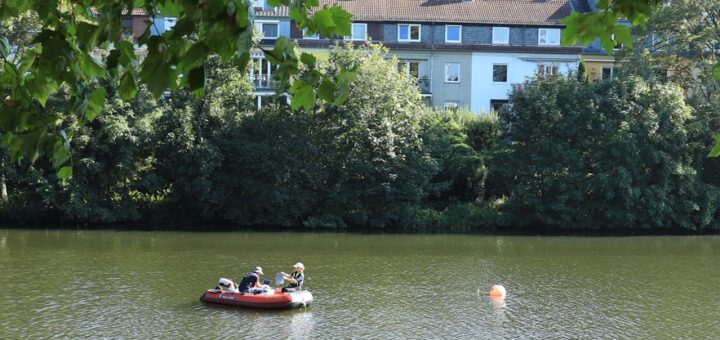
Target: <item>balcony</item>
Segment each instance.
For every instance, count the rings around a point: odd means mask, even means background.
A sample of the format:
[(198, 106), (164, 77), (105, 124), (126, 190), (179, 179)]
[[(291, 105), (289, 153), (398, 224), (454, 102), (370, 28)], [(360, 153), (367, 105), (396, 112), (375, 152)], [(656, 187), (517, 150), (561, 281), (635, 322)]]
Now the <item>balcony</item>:
[(274, 91), (278, 88), (279, 83), (273, 79), (274, 72), (277, 70), (277, 66), (272, 64), (269, 60), (262, 58), (252, 58), (249, 67), (249, 79), (256, 92), (267, 92)]

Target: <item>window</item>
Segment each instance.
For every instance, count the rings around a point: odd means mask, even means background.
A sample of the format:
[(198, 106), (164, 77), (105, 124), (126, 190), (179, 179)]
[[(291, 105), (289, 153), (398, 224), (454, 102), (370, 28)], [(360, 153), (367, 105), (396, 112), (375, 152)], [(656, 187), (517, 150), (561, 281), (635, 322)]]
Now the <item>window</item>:
[(258, 8), (262, 9), (266, 6), (265, 5), (266, 0), (252, 0), (252, 4), (253, 8)]
[(317, 33), (310, 35), (308, 35), (308, 32), (306, 27), (304, 30), (303, 28), (303, 39), (315, 40), (319, 39), (319, 34)]
[(504, 64), (497, 64), (493, 65), (493, 82), (503, 83), (507, 82), (507, 75), (508, 65)]
[(121, 20), (121, 34), (124, 35), (132, 35), (133, 33), (133, 18), (131, 17), (123, 17)]
[(540, 28), (538, 34), (538, 45), (547, 45), (560, 46), (560, 29), (548, 29)]
[(539, 64), (538, 67), (537, 74), (540, 76), (548, 76), (557, 75), (559, 71), (559, 69), (557, 65)]
[(345, 39), (346, 40), (362, 41), (367, 40), (367, 24), (365, 23), (353, 23), (351, 29), (351, 36), (346, 36)]
[(398, 68), (400, 72), (401, 73), (416, 80), (419, 78), (419, 62), (413, 61), (400, 61), (398, 64)]
[(460, 65), (459, 63), (446, 63), (445, 66), (445, 82), (448, 83), (459, 83)]
[(446, 25), (445, 28), (445, 42), (448, 43), (461, 43), (462, 39), (462, 26), (458, 25)]
[(445, 101), (444, 104), (444, 110), (447, 111), (456, 111), (458, 108), (458, 102), (456, 101)]
[(500, 111), (507, 105), (509, 101), (507, 100), (501, 100), (495, 99), (490, 101), (490, 106), (493, 111)]
[(612, 79), (614, 75), (614, 67), (612, 66), (602, 66), (602, 68), (601, 79), (605, 80), (608, 79)]
[(421, 39), (421, 25), (417, 24), (398, 24), (398, 41), (413, 42), (419, 42)]
[[(624, 48), (624, 44), (618, 41), (614, 44), (613, 50), (620, 50)], [(615, 34), (611, 34), (611, 38), (614, 42), (616, 38), (615, 35)]]
[(509, 28), (507, 27), (493, 27), (492, 34), (492, 44), (509, 44)]
[(264, 21), (256, 21), (255, 24), (256, 29), (261, 33), (261, 39), (277, 39), (279, 36), (279, 23), (276, 21), (272, 22)]

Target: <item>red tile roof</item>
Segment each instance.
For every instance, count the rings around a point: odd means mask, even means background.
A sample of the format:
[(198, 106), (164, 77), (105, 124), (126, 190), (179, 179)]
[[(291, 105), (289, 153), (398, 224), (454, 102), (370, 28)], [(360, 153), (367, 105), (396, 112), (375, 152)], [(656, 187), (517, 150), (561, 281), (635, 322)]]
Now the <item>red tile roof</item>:
[(571, 8), (568, 0), (475, 0), (471, 1), (455, 0), (320, 0), (320, 6), (338, 4), (353, 15), (353, 21), (441, 22), (491, 24), (544, 25), (561, 25), (560, 20), (570, 14)]

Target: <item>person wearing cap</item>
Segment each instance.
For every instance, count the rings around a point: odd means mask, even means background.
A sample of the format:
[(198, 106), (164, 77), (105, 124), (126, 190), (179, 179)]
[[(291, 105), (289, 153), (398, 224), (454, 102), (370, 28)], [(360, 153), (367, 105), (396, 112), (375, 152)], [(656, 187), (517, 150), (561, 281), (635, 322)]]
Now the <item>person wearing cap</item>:
[(246, 274), (243, 278), (238, 286), (240, 293), (248, 293), (252, 291), (262, 288), (260, 281), (260, 276), (263, 275), (262, 269), (259, 265), (251, 271)]
[(298, 291), (302, 289), (302, 285), (304, 278), (304, 268), (305, 270), (303, 263), (298, 262), (293, 266), (294, 270), (292, 274), (287, 274), (283, 273), (284, 275), (284, 279), (290, 282), (290, 284), (282, 289), (283, 292)]

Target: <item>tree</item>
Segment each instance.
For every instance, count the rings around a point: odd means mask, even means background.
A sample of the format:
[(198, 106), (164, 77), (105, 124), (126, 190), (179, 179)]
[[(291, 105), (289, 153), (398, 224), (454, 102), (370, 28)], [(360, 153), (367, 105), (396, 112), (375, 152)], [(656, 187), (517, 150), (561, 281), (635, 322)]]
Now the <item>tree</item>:
[[(343, 97), (342, 88), (338, 88), (314, 67), (314, 58), (308, 54), (298, 55), (294, 43), (283, 37), (277, 40), (274, 49), (265, 49), (253, 43), (253, 8), (249, 0), (213, 0), (200, 2), (192, 0), (81, 0), (77, 1), (10, 0), (0, 3), (0, 21), (3, 25), (0, 35), (0, 97), (2, 101), (0, 108), (0, 132), (5, 145), (15, 160), (29, 158), (32, 162), (43, 153), (50, 154), (61, 178), (71, 175), (73, 169), (66, 165), (70, 157), (70, 142), (73, 136), (59, 127), (63, 118), (43, 110), (50, 95), (66, 84), (69, 91), (68, 111), (79, 125), (92, 121), (101, 113), (107, 94), (102, 84), (103, 79), (117, 83), (118, 96), (127, 101), (136, 95), (139, 84), (144, 84), (156, 98), (166, 89), (187, 88), (197, 96), (203, 95), (205, 74), (203, 65), (211, 55), (218, 54), (223, 62), (232, 62), (242, 68), (247, 66), (252, 48), (260, 48), (268, 59), (278, 65), (277, 77), (281, 84), (279, 91), (288, 90), (293, 96), (293, 106), (310, 108), (315, 100), (314, 87), (322, 83), (322, 98)], [(317, 9), (318, 0), (268, 0), (270, 6), (288, 6), (290, 15), (300, 29), (330, 37), (350, 35), (350, 14), (336, 6)], [(170, 16), (179, 19), (173, 30), (153, 36), (149, 25), (139, 42), (147, 46), (147, 55), (142, 58), (135, 54), (132, 42), (123, 39), (121, 33), (121, 14), (138, 7), (144, 9), (151, 17)], [(29, 44), (11, 33), (9, 28), (26, 17), (38, 15), (39, 29)], [(106, 59), (100, 60), (92, 56), (96, 47), (110, 52)], [(141, 69), (138, 75), (133, 72), (136, 65)]]
[[(656, 78), (661, 81), (666, 79), (681, 85), (685, 89), (691, 103), (698, 115), (698, 121), (703, 121), (705, 140), (709, 140), (713, 134), (720, 130), (720, 110), (720, 79), (716, 77), (720, 74), (720, 27), (716, 24), (720, 15), (720, 2), (714, 1), (684, 0), (674, 2), (669, 6), (664, 6), (653, 15), (644, 27), (636, 27), (635, 32), (638, 42), (635, 46), (620, 53), (619, 57), (624, 59), (624, 72), (635, 74), (650, 79)], [(714, 156), (720, 155), (720, 144), (716, 143), (715, 149), (706, 148), (704, 153)]]
[[(668, 2), (664, 0), (599, 0), (596, 5), (598, 11), (586, 13), (574, 12), (562, 21), (567, 26), (562, 35), (562, 44), (568, 46), (577, 44), (586, 45), (598, 37), (608, 54), (613, 54), (613, 47), (620, 43), (633, 47), (633, 40), (630, 29), (620, 22), (626, 20), (632, 25), (640, 28), (656, 15), (651, 26), (658, 26), (667, 33), (664, 40), (659, 40), (659, 45), (665, 45), (667, 49), (697, 55), (697, 51), (712, 51), (715, 57), (710, 60), (702, 60), (706, 64), (701, 69), (710, 68), (709, 78), (715, 81), (720, 80), (720, 60), (717, 56), (717, 38), (718, 20), (720, 13), (717, 8), (718, 1), (692, 0), (683, 0)], [(720, 134), (715, 134), (715, 145), (709, 152), (708, 157), (720, 157)], [(681, 31), (680, 35), (699, 37), (698, 41), (677, 41), (673, 31), (676, 27)]]
[(497, 169), (511, 179), (508, 204), (503, 207), (523, 225), (537, 225), (564, 228), (678, 229), (695, 230), (717, 226), (714, 221), (719, 197), (718, 188), (704, 183), (698, 173), (697, 153), (699, 145), (691, 142), (692, 111), (684, 102), (683, 93), (676, 85), (650, 82), (637, 78), (624, 78), (588, 84), (572, 78), (560, 77), (552, 80), (538, 79), (529, 82), (511, 94), (509, 109), (503, 115), (504, 123), (511, 127), (506, 135), (512, 142), (507, 151), (495, 160)]

